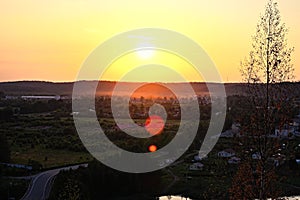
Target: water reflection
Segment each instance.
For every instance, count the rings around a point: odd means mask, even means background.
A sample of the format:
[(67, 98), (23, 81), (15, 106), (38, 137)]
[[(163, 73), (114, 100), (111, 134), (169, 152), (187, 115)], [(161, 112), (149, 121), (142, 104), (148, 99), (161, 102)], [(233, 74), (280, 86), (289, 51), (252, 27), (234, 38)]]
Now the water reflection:
[(192, 199), (184, 197), (178, 196), (163, 196), (158, 198), (160, 199), (158, 200), (192, 200)]
[[(158, 200), (192, 200), (192, 199), (184, 197), (178, 196), (162, 196), (158, 198), (160, 199)], [(284, 197), (281, 199), (290, 200), (300, 200), (300, 196), (293, 196), (289, 197)]]
[(281, 199), (288, 200), (299, 200), (300, 198), (300, 196), (292, 196), (290, 197), (284, 197)]

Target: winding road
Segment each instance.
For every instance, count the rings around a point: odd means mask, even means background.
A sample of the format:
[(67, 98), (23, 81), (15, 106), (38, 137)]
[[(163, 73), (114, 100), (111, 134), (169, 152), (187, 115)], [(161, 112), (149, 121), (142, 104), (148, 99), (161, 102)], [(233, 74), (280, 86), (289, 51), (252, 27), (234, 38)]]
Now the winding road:
[[(51, 190), (52, 182), (57, 174), (61, 171), (63, 170), (76, 169), (80, 167), (86, 167), (89, 165), (87, 164), (78, 164), (80, 165), (76, 165), (65, 167), (54, 169), (42, 172), (34, 176), (28, 177), (17, 177), (20, 178), (31, 178), (32, 180), (29, 186), (29, 187), (24, 195), (21, 199), (22, 200), (46, 200), (49, 196)], [(169, 190), (180, 178), (175, 175), (171, 170), (170, 168), (169, 168), (165, 170), (172, 176), (173, 180), (164, 190), (165, 192), (169, 191)], [(168, 167), (175, 166), (185, 161), (182, 159), (173, 163)], [(195, 154), (195, 152), (194, 152), (185, 156), (185, 158), (190, 156), (191, 155)]]
[(59, 168), (42, 172), (33, 177), (28, 189), (24, 195), (21, 199), (22, 200), (46, 200), (49, 196), (51, 188), (51, 183), (54, 178), (59, 172), (63, 170), (76, 169), (80, 167), (86, 167), (89, 165), (87, 164), (79, 164), (81, 165), (77, 165)]

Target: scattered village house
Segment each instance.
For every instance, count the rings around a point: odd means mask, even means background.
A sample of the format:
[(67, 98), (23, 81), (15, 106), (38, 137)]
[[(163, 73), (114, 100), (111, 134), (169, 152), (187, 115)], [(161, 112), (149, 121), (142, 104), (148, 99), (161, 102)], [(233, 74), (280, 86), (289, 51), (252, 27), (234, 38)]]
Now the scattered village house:
[(220, 137), (229, 137), (240, 136), (240, 134), (241, 124), (239, 123), (233, 122), (235, 123), (232, 123), (231, 129), (224, 131), (226, 132), (221, 133)]
[(241, 160), (240, 158), (234, 156), (232, 157), (228, 160), (229, 165), (230, 164), (239, 164)]
[(257, 159), (261, 159), (261, 156), (259, 152), (254, 153), (252, 155), (252, 159), (259, 160)]
[(226, 158), (230, 157), (235, 156), (235, 151), (232, 149), (225, 149), (225, 150), (218, 152), (218, 156), (221, 157), (225, 157)]
[(62, 98), (58, 95), (54, 96), (55, 95), (42, 96), (38, 96), (39, 95), (35, 96), (21, 96), (22, 99), (27, 100), (49, 100), (53, 99), (55, 100), (59, 100)]
[(202, 163), (198, 162), (194, 163), (193, 164), (189, 166), (189, 170), (202, 170), (204, 166)]
[(300, 119), (297, 115), (296, 118), (292, 119), (291, 123), (287, 124), (285, 124), (281, 127), (276, 127), (276, 128), (273, 135), (272, 133), (269, 137), (290, 138), (288, 137), (298, 136), (299, 138), (300, 134)]
[(195, 155), (193, 158), (193, 161), (200, 161), (208, 157), (206, 156), (208, 155), (203, 156), (199, 155)]

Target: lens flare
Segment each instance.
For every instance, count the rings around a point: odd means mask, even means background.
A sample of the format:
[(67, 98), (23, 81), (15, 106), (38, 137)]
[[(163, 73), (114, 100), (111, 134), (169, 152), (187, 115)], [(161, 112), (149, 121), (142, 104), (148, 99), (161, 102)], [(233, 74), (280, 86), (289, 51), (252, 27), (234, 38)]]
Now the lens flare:
[(150, 145), (148, 148), (149, 151), (151, 152), (155, 152), (157, 150), (157, 146), (155, 145)]
[(156, 135), (161, 133), (164, 128), (165, 123), (163, 119), (160, 116), (156, 115), (152, 115), (148, 117), (145, 122), (145, 129), (152, 135)]

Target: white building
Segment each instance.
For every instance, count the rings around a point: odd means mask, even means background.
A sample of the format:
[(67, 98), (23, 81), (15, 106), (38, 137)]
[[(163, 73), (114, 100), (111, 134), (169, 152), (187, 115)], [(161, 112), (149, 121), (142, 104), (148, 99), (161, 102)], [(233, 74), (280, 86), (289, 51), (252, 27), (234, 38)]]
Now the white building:
[(206, 156), (208, 155), (203, 156), (197, 155), (196, 154), (193, 158), (194, 161), (200, 161), (208, 157)]
[(56, 100), (60, 100), (60, 96), (58, 95), (54, 96), (21, 96), (22, 99), (27, 100), (35, 100), (33, 99), (42, 100), (48, 100), (52, 99)]
[(226, 130), (226, 131), (221, 133), (220, 137), (231, 138), (235, 135), (233, 134), (232, 130)]
[(295, 128), (293, 126), (289, 126), (289, 127), (286, 126), (281, 129), (277, 128), (276, 127), (274, 135), (275, 137), (286, 138), (293, 136), (295, 133)]
[(234, 156), (232, 157), (228, 160), (229, 165), (230, 164), (239, 164), (241, 160), (240, 158)]
[(221, 157), (226, 157), (224, 158), (228, 157), (226, 158), (231, 157), (236, 155), (234, 150), (232, 149), (225, 149), (225, 150), (218, 152), (218, 156)]
[(261, 159), (261, 156), (259, 152), (254, 153), (252, 155), (252, 159), (259, 160), (257, 159)]
[(196, 171), (197, 170), (202, 170), (204, 166), (202, 163), (198, 162), (194, 163), (193, 164), (189, 166), (189, 170), (195, 171), (194, 170)]
[(18, 99), (20, 97), (18, 96), (5, 96), (5, 99), (8, 100)]

